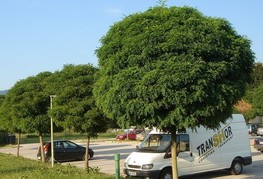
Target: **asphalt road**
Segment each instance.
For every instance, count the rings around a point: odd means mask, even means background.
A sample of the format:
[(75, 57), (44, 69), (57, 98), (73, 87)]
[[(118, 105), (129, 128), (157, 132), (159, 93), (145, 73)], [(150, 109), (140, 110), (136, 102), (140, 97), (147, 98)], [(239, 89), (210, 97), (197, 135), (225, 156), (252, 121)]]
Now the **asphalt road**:
[[(114, 154), (120, 154), (121, 158), (120, 162), (121, 174), (123, 175), (122, 169), (123, 169), (124, 162), (126, 158), (130, 153), (134, 151), (139, 142), (133, 141), (135, 142), (120, 142), (116, 141), (112, 142), (108, 141), (95, 141), (90, 143), (90, 148), (94, 149), (95, 155), (94, 153), (94, 158), (89, 161), (90, 167), (98, 168), (101, 172), (114, 175), (115, 173), (115, 167)], [(213, 172), (209, 172), (201, 174), (189, 176), (181, 177), (181, 179), (186, 179), (190, 178), (199, 179), (209, 178), (214, 179), (259, 179), (263, 178), (263, 153), (256, 151), (252, 146), (251, 149), (253, 162), (252, 165), (245, 166), (242, 174), (236, 176), (230, 175), (228, 171), (222, 170)], [(39, 144), (22, 144), (20, 150), (20, 155), (24, 157), (32, 159), (37, 160), (37, 157), (36, 157)], [(16, 146), (8, 146), (6, 147), (1, 147), (0, 150), (1, 153), (8, 153), (16, 155)], [(68, 164), (82, 168), (84, 168), (84, 161), (75, 161), (73, 162), (67, 162), (62, 165), (68, 165)]]

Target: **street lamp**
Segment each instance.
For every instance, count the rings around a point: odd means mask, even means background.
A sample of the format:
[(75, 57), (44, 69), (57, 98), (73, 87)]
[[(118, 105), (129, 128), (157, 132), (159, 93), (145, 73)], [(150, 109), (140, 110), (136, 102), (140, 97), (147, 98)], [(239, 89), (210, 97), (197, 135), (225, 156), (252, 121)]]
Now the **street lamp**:
[[(51, 158), (52, 168), (54, 165), (54, 144), (53, 141), (54, 143), (53, 134), (53, 120), (51, 116)], [(57, 96), (55, 95), (50, 95), (50, 107), (52, 111), (52, 104), (53, 106), (52, 102), (53, 98)]]

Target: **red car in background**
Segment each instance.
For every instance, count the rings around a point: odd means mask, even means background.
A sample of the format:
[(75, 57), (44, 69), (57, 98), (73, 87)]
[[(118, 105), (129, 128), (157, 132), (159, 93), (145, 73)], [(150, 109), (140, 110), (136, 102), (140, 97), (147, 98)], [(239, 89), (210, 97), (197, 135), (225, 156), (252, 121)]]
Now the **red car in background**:
[(133, 130), (129, 130), (126, 132), (122, 134), (117, 135), (116, 138), (118, 140), (124, 140), (128, 138), (130, 140), (136, 140), (136, 135), (142, 132), (144, 130), (139, 129), (135, 129)]

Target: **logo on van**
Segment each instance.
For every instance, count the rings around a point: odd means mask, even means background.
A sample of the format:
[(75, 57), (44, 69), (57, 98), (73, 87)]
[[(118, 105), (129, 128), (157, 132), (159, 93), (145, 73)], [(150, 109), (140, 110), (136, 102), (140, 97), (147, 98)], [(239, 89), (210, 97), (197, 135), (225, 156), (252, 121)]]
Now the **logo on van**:
[(222, 147), (223, 146), (230, 140), (233, 138), (233, 135), (230, 124), (228, 124), (228, 125), (221, 129), (216, 133), (214, 133), (212, 137), (211, 137), (205, 141), (200, 145), (197, 148), (199, 156), (198, 161), (199, 159), (199, 163), (203, 161), (206, 158), (216, 151), (217, 149)]

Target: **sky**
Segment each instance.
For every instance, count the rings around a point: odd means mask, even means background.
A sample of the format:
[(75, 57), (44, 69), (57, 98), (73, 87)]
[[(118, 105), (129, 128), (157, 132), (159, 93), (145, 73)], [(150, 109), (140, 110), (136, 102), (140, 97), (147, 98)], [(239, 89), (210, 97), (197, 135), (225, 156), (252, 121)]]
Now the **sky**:
[[(64, 65), (69, 64), (79, 65), (80, 64), (89, 64), (98, 65), (98, 60), (94, 51), (100, 47), (100, 40), (107, 32), (114, 23), (122, 20), (127, 16), (139, 12), (143, 12), (152, 7), (159, 5), (159, 0), (56, 0), (0, 0), (0, 90), (6, 90), (11, 88), (19, 81), (46, 71), (54, 72), (62, 69)], [(263, 0), (167, 0), (166, 7), (175, 6), (179, 7), (186, 6), (193, 7), (201, 11), (204, 15), (219, 18), (224, 18), (230, 22), (237, 33), (248, 38), (252, 43), (251, 47), (256, 57), (256, 62), (263, 62)]]

